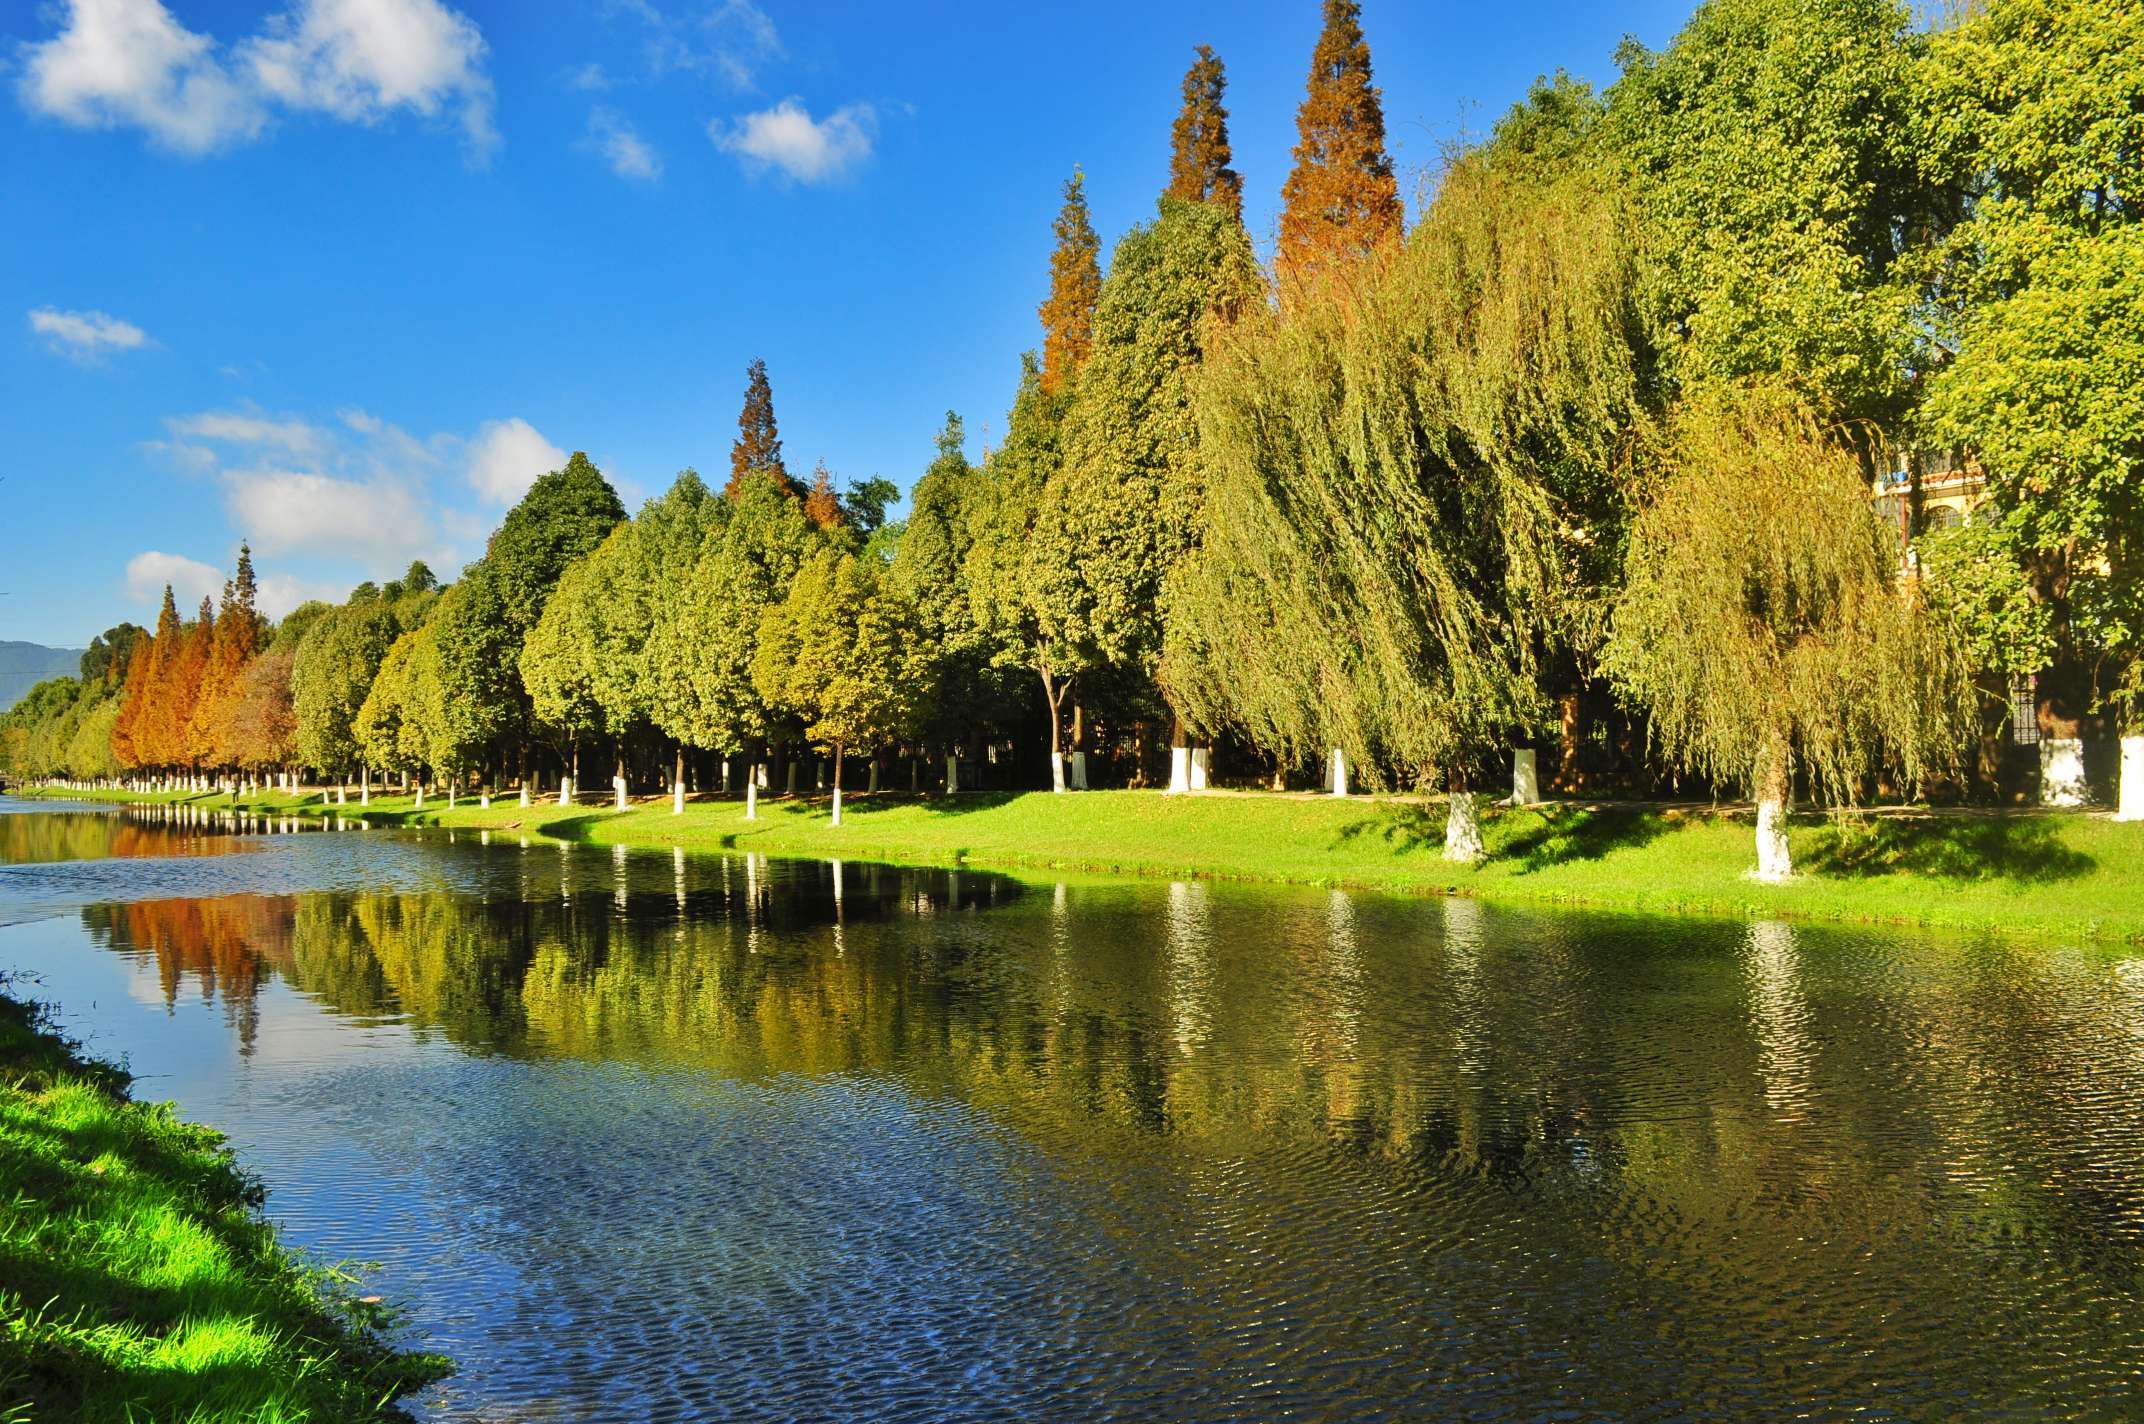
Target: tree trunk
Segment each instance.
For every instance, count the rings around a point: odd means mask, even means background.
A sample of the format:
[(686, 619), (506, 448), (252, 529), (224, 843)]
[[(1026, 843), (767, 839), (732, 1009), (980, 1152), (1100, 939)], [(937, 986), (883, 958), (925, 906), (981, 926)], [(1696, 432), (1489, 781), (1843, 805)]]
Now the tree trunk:
[(745, 820), (752, 821), (757, 819), (756, 807), (758, 790), (757, 762), (748, 762), (746, 769)]
[(1444, 816), (1444, 858), (1462, 865), (1478, 865), (1486, 853), (1481, 846), (1481, 806), (1475, 794), (1458, 786), (1455, 778), (1451, 798), (1451, 808)]
[(1537, 804), (1541, 799), (1538, 778), (1536, 751), (1531, 748), (1514, 748), (1511, 802), (1516, 806)]
[(683, 814), (686, 788), (685, 775), (685, 758), (684, 743), (678, 742), (675, 751), (673, 790), (673, 815)]
[(628, 782), (626, 761), (622, 741), (615, 754), (615, 768), (613, 781), (614, 793), (614, 809), (621, 811), (627, 809), (627, 794)]
[(843, 744), (837, 740), (834, 744), (834, 758), (832, 800), (832, 825), (838, 828), (841, 824), (841, 774), (843, 762)]
[(945, 789), (948, 797), (959, 792), (959, 760), (957, 748), (949, 748), (946, 757), (946, 778)]
[(1345, 754), (1341, 748), (1335, 746), (1331, 751), (1328, 782), (1331, 794), (1338, 797), (1345, 797), (1349, 794), (1348, 779), (1348, 771)]
[(421, 809), (424, 801), (424, 784), (421, 776), (416, 782), (414, 796), (414, 809)]
[(369, 806), (369, 763), (361, 764), (360, 799), (360, 806)]
[(1191, 789), (1191, 748), (1184, 742), (1184, 719), (1171, 712), (1169, 716), (1169, 795), (1178, 797)]
[(1791, 859), (1787, 835), (1787, 820), (1790, 803), (1791, 773), (1785, 750), (1779, 749), (1770, 754), (1759, 777), (1757, 819), (1757, 880), (1778, 884), (1791, 876)]
[(793, 756), (787, 759), (785, 770), (785, 795), (791, 797), (796, 796), (797, 782), (797, 759)]
[(2128, 735), (2121, 738), (2121, 754), (2115, 819), (2119, 821), (2144, 821), (2144, 735)]
[(1054, 677), (1046, 658), (1038, 661), (1038, 672), (1044, 688), (1049, 726), (1048, 752), (1053, 793), (1062, 794), (1068, 789), (1062, 739), (1062, 708), (1064, 700), (1072, 689), (1075, 679), (1069, 678), (1060, 681)]
[(882, 756), (875, 752), (869, 764), (869, 772), (867, 788), (867, 794), (876, 796), (880, 789), (880, 780)]

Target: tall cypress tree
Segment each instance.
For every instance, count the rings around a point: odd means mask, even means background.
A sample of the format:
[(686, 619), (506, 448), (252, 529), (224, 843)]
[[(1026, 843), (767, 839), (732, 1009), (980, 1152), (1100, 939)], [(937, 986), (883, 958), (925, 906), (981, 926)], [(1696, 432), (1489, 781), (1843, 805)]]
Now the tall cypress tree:
[(1284, 186), (1276, 267), (1284, 274), (1303, 278), (1361, 256), (1399, 237), (1403, 219), (1394, 172), (1386, 148), (1380, 92), (1372, 83), (1369, 49), (1361, 29), (1359, 0), (1325, 0), (1323, 30), (1314, 50), (1306, 97), (1298, 113), (1299, 141), (1294, 151), (1294, 167)]
[(779, 437), (764, 359), (754, 359), (748, 367), (748, 384), (739, 418), (739, 435), (732, 448), (732, 473), (724, 489), (724, 494), (734, 502), (746, 475), (762, 471), (774, 473), (794, 488), (782, 459), (782, 443)]
[(1083, 175), (1077, 167), (1064, 186), (1064, 203), (1053, 228), (1058, 242), (1050, 261), (1051, 280), (1049, 297), (1039, 310), (1045, 334), (1041, 381), (1044, 391), (1055, 395), (1083, 365), (1092, 350), (1094, 315), (1101, 288), (1098, 238), (1092, 226), (1083, 188)]
[(1173, 125), (1170, 177), (1163, 196), (1190, 201), (1207, 201), (1222, 205), (1241, 220), (1242, 178), (1229, 166), (1232, 156), (1224, 104), (1226, 77), (1223, 63), (1208, 45), (1200, 45), (1182, 83), (1183, 105)]
[(156, 628), (144, 647), (137, 649), (131, 661), (119, 715), (113, 731), (113, 748), (122, 764), (130, 768), (147, 768), (165, 765), (159, 727), (167, 677), (181, 634), (172, 587), (165, 585)]

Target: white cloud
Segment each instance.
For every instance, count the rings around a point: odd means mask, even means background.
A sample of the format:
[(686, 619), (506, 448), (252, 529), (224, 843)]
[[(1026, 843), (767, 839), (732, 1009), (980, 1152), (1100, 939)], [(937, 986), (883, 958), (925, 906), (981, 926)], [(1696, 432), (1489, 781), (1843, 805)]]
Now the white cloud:
[(605, 107), (591, 111), (583, 146), (599, 154), (617, 176), (647, 181), (660, 179), (663, 169), (660, 156), (625, 119)]
[(225, 476), (227, 505), (237, 527), (264, 555), (279, 556), (303, 552), (351, 558), (379, 565), (390, 565), (434, 545), (433, 523), (413, 489), (398, 480), (351, 480), (310, 472), (277, 470), (236, 471)]
[(202, 598), (219, 596), (225, 580), (223, 572), (207, 564), (178, 555), (152, 550), (135, 555), (126, 565), (126, 585), (131, 598), (153, 611), (159, 606), (163, 587), (170, 584), (181, 618), (190, 616)]
[(52, 40), (23, 46), (24, 70), (18, 89), (25, 106), (82, 128), (141, 127), (160, 145), (189, 154), (204, 154), (257, 135), (265, 117), (258, 99), (216, 56), (214, 41), (182, 27), (159, 0), (68, 0), (68, 25)]
[(484, 157), (495, 145), (491, 82), (482, 67), (486, 46), (475, 24), (436, 0), (293, 0), (291, 8), (266, 20), (260, 33), (221, 54), (214, 39), (185, 29), (159, 0), (65, 0), (65, 25), (53, 39), (22, 46), (24, 65), (17, 92), (27, 108), (79, 127), (139, 127), (158, 145), (191, 155), (211, 153), (260, 136), (276, 106), (370, 124), (402, 108), (430, 117), (454, 113), (475, 156)]
[(487, 46), (474, 23), (435, 0), (299, 0), (288, 13), (269, 19), (262, 34), (240, 47), (243, 60), (260, 89), (292, 108), (320, 110), (349, 121), (371, 123), (405, 106), (430, 117), (455, 108), (473, 153), (486, 155), (498, 140), (491, 121), (492, 85), (481, 66)]
[(175, 435), (193, 440), (244, 447), (279, 449), (300, 457), (317, 456), (327, 445), (326, 433), (309, 423), (292, 417), (275, 418), (251, 410), (239, 411), (212, 411), (166, 420), (167, 428)]
[(265, 616), (280, 620), (302, 603), (315, 599), (327, 602), (341, 602), (347, 595), (351, 586), (346, 582), (304, 580), (290, 574), (278, 572), (259, 574), (256, 606)]
[(710, 136), (719, 148), (738, 154), (755, 171), (773, 167), (798, 182), (815, 183), (837, 179), (871, 155), (877, 115), (871, 104), (849, 104), (816, 121), (798, 99), (789, 97), (768, 109), (744, 116), (733, 127), (718, 120), (709, 125)]
[(565, 466), (567, 453), (552, 444), (523, 419), (517, 417), (483, 424), (469, 450), (468, 480), (485, 499), (500, 506), (515, 504), (539, 476)]
[(48, 347), (57, 353), (85, 363), (94, 362), (108, 352), (138, 349), (149, 344), (149, 338), (140, 327), (99, 311), (64, 311), (48, 306), (31, 310), (26, 314), (30, 329), (46, 339)]
[(612, 86), (610, 78), (600, 63), (589, 61), (568, 72), (566, 79), (568, 88), (584, 92), (600, 92), (609, 90)]

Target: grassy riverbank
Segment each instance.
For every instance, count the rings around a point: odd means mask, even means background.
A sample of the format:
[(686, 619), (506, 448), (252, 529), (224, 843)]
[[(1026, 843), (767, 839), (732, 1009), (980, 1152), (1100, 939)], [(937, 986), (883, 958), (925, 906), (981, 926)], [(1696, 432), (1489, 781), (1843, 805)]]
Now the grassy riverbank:
[[(2144, 942), (2144, 827), (2081, 814), (1879, 816), (1841, 825), (1818, 815), (1798, 819), (1791, 833), (1799, 877), (1787, 885), (1765, 886), (1746, 878), (1755, 850), (1748, 818), (1684, 809), (1556, 806), (1492, 813), (1484, 826), (1491, 859), (1478, 868), (1456, 867), (1441, 860), (1443, 805), (1436, 801), (1226, 793), (1173, 798), (1149, 792), (846, 798), (842, 828), (831, 827), (825, 798), (763, 801), (759, 822), (745, 822), (737, 799), (695, 801), (675, 817), (667, 799), (638, 802), (622, 813), (603, 805), (463, 804), (451, 812), (434, 796), (420, 811), (407, 797), (376, 798), (364, 813), (372, 825), (422, 824), (480, 828), (582, 842), (986, 866), (1029, 872), (1083, 871), (1340, 885), (1406, 893), (1462, 893), (1497, 900), (1738, 916), (1760, 914)], [(297, 797), (141, 797), (112, 794), (112, 800), (182, 800), (209, 807), (312, 816), (359, 813)]]
[(127, 1097), (125, 1074), (80, 1057), (0, 978), (0, 1362), (0, 1421), (10, 1424), (138, 1420), (264, 1424), (404, 1418), (391, 1399), (441, 1372), (440, 1362), (386, 1350), (375, 1335), (379, 1307), (340, 1297), (332, 1284), (282, 1251), (258, 1210), (258, 1193), (233, 1163), (214, 1132)]

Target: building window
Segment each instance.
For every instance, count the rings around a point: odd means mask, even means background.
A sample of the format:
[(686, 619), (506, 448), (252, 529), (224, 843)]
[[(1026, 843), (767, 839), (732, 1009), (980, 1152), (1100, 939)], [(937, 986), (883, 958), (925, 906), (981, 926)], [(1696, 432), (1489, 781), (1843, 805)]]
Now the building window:
[(2037, 711), (2037, 680), (2034, 674), (2013, 675), (2010, 687), (2010, 718), (2012, 742), (2016, 745), (2036, 745), (2040, 739)]
[(1925, 510), (1925, 527), (1928, 532), (1936, 532), (1959, 527), (1965, 522), (1962, 512), (1952, 505), (1934, 505)]

